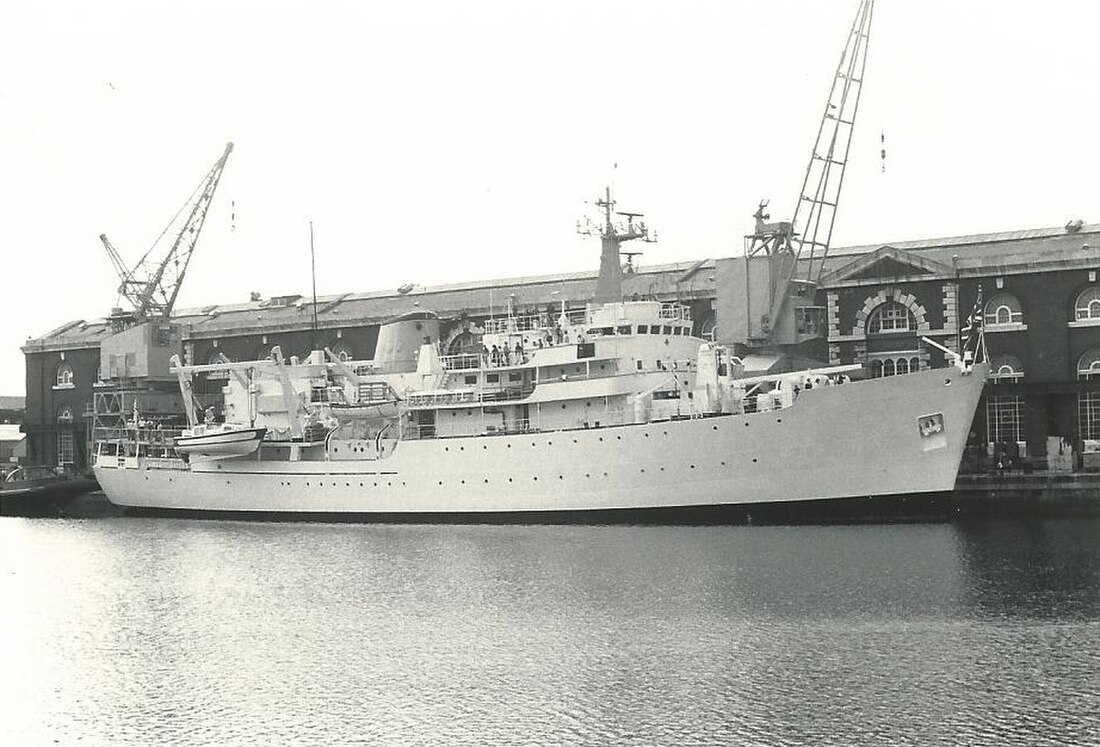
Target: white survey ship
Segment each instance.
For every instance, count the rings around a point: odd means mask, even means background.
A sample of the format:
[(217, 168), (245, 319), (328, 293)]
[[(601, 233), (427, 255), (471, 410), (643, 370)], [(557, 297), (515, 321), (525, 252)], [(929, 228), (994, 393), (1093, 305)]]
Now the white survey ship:
[(261, 361), (176, 367), (188, 403), (193, 375), (228, 371), (223, 424), (210, 426), (209, 433), (264, 433), (241, 448), (194, 448), (194, 439), (134, 419), (98, 441), (94, 472), (109, 500), (133, 509), (236, 516), (408, 520), (592, 520), (723, 521), (797, 508), (819, 517), (880, 516), (888, 507), (951, 492), (988, 367), (960, 365), (871, 380), (848, 380), (856, 366), (749, 377), (730, 349), (693, 336), (685, 307), (646, 301), (595, 303), (581, 313), (489, 320), (480, 353), (440, 356), (437, 318), (431, 312), (416, 311), (382, 325), (374, 361), (346, 363), (325, 350), (304, 361), (284, 361), (279, 354)]

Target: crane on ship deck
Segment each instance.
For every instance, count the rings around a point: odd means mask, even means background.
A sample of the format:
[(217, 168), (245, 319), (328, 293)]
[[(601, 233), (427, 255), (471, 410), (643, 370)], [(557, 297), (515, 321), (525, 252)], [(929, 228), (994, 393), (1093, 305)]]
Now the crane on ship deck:
[(172, 312), (209, 208), (228, 158), (233, 149), (233, 143), (229, 142), (221, 155), (187, 200), (149, 248), (133, 267), (129, 267), (104, 233), (99, 237), (120, 280), (118, 288), (119, 299), (125, 298), (133, 309), (113, 308), (109, 320), (112, 327), (117, 331), (154, 319), (168, 319)]
[(874, 4), (874, 0), (861, 0), (846, 40), (832, 83), (792, 220), (771, 222), (766, 201), (761, 201), (756, 212), (754, 233), (746, 237), (746, 259), (760, 254), (769, 257), (768, 267), (766, 311), (757, 320), (751, 312), (747, 327), (748, 340), (760, 344), (795, 343), (821, 335), (825, 326), (823, 308), (813, 305), (813, 298), (829, 250), (862, 87)]

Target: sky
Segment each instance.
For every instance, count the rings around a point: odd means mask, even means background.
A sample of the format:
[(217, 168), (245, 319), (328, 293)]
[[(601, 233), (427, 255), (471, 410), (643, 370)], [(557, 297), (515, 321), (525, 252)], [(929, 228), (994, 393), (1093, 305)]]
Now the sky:
[[(234, 146), (176, 305), (183, 308), (310, 291), (309, 221), (314, 224), (319, 295), (596, 269), (599, 243), (574, 231), (606, 184), (613, 187), (620, 209), (643, 213), (660, 240), (643, 247), (642, 265), (740, 255), (758, 200), (770, 197), (772, 219), (790, 218), (856, 2), (811, 0), (648, 2), (473, 0), (280, 2), (8, 0), (0, 5), (0, 225), (6, 281), (0, 302), (0, 395), (24, 390), (23, 341), (73, 320), (101, 318), (117, 303), (117, 278), (98, 237), (103, 232), (131, 263), (148, 249), (231, 141)], [(1100, 222), (1100, 4), (1056, 0), (1040, 3), (879, 0), (875, 7), (865, 81), (833, 241), (839, 246), (1063, 225), (1072, 219)]]

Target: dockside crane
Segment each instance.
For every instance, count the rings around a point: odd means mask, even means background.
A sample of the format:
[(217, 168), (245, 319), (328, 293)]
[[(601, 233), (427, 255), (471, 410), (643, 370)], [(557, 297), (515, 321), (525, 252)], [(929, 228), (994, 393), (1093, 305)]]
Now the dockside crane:
[[(100, 235), (100, 239), (120, 280), (118, 289), (119, 297), (127, 300), (133, 310), (113, 309), (109, 319), (116, 331), (153, 319), (166, 319), (170, 317), (214, 194), (233, 146), (231, 141), (195, 190), (150, 247), (133, 267), (129, 267), (104, 233)], [(163, 247), (170, 242), (166, 252)]]
[(782, 328), (781, 315), (792, 313), (790, 297), (813, 298), (829, 250), (862, 87), (875, 0), (861, 0), (846, 40), (831, 87), (792, 220), (769, 223), (766, 200), (761, 202), (754, 217), (756, 221), (754, 233), (747, 237), (747, 256), (764, 254), (770, 257), (768, 314), (750, 332), (750, 336), (766, 343), (798, 341), (777, 339), (777, 332)]

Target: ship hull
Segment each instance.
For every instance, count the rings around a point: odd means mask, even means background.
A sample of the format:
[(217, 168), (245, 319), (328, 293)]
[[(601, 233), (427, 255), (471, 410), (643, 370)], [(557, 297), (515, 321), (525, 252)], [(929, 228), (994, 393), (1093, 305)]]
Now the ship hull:
[[(822, 502), (864, 509), (855, 513), (872, 516), (891, 500), (903, 506), (939, 500), (951, 491), (985, 377), (983, 368), (970, 375), (949, 368), (805, 391), (790, 408), (744, 415), (726, 415), (601, 428), (401, 442), (391, 457), (370, 461), (266, 461), (255, 458), (197, 461), (187, 470), (157, 469), (133, 458), (109, 458), (96, 465), (96, 474), (108, 498), (122, 507), (151, 511), (265, 518), (344, 518), (415, 521), (556, 520), (696, 522), (781, 515)], [(938, 425), (933, 434), (926, 428), (930, 415)]]

